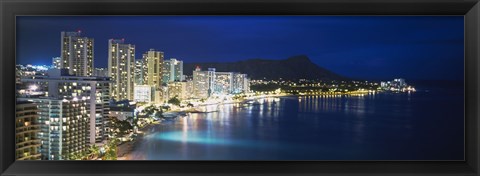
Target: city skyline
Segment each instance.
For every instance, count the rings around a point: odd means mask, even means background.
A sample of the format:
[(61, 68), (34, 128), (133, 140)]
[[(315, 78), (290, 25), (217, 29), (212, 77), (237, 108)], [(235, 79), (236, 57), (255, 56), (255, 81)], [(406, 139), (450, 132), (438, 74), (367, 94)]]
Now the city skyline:
[[(252, 160), (387, 159), (394, 160), (429, 159), (450, 160), (463, 158), (462, 118), (451, 119), (463, 114), (464, 85), (457, 81), (414, 81), (422, 78), (453, 79), (463, 80), (463, 46), (458, 17), (371, 17), (287, 16), (222, 16), (100, 17), (79, 17), (38, 17), (53, 19), (37, 25), (35, 35), (45, 30), (45, 35), (28, 36), (33, 28), (26, 27), (42, 20), (19, 20), (18, 63), (15, 67), (17, 104), (15, 120), (15, 157), (19, 160), (236, 160), (248, 159)], [(28, 57), (45, 58), (45, 65), (21, 65)], [(73, 24), (87, 28), (68, 30), (55, 24)], [(449, 140), (435, 138), (424, 134), (439, 134), (447, 131)], [(430, 116), (436, 123), (426, 126), (422, 126)], [(399, 149), (408, 150), (407, 154), (397, 155)], [(408, 156), (416, 152), (422, 152), (419, 157)], [(60, 57), (50, 52), (54, 47)]]
[[(59, 57), (60, 41), (60, 31), (74, 31), (81, 30), (83, 36), (95, 39), (94, 67), (107, 67), (108, 39), (123, 39), (136, 46), (136, 60), (141, 59), (141, 54), (152, 48), (165, 53), (165, 59), (176, 58), (188, 63), (197, 62), (231, 62), (255, 58), (273, 59), (277, 60), (300, 54), (308, 55), (315, 64), (350, 78), (373, 79), (383, 79), (400, 76), (410, 80), (427, 79), (463, 80), (463, 62), (457, 62), (463, 58), (463, 16), (444, 16), (440, 17), (418, 16), (256, 16), (170, 16), (120, 17), (110, 16), (54, 17), (50, 16), (38, 17), (23, 16), (17, 19), (18, 38), (17, 64), (51, 64), (52, 57)], [(34, 34), (36, 40), (30, 40)]]

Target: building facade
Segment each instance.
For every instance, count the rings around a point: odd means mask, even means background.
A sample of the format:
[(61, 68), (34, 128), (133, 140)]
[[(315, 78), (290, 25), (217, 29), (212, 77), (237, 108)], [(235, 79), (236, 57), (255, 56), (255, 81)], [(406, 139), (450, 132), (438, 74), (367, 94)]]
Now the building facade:
[(78, 76), (92, 76), (94, 68), (94, 42), (93, 38), (83, 37), (81, 35), (81, 30), (76, 32), (61, 32), (61, 61), (60, 68), (68, 69), (70, 74)]
[(185, 85), (186, 89), (186, 99), (195, 98), (193, 97), (194, 95), (194, 87), (193, 80), (187, 80), (185, 81), (186, 87)]
[(202, 71), (198, 66), (193, 72), (193, 90), (194, 98), (207, 98), (211, 96), (213, 92), (215, 76), (215, 68), (210, 68), (206, 71)]
[(112, 98), (118, 101), (127, 99), (132, 101), (134, 97), (134, 82), (135, 60), (135, 45), (129, 44), (124, 43), (124, 39), (119, 40), (117, 39), (110, 39), (108, 43), (108, 52), (108, 74), (111, 78), (113, 82), (110, 87), (110, 92)]
[[(208, 71), (202, 71), (198, 66), (193, 72), (193, 80), (191, 84), (191, 87), (187, 80), (186, 90), (193, 93), (191, 97), (196, 98), (207, 98), (213, 95), (222, 95), (233, 94), (246, 93), (250, 91), (250, 87), (249, 80), (246, 74), (235, 72), (216, 72), (215, 68), (209, 68)], [(188, 94), (185, 96), (189, 97), (189, 95)], [(192, 91), (187, 90), (192, 89)]]
[(164, 57), (164, 53), (160, 51), (156, 51), (153, 49), (151, 49), (144, 54), (143, 55), (143, 62), (145, 66), (144, 67), (145, 71), (144, 72), (144, 84), (147, 85), (152, 86), (156, 88), (160, 88), (162, 85), (162, 73), (163, 67), (164, 61), (163, 63)]
[(217, 72), (215, 73), (214, 94), (218, 94), (223, 95), (233, 93), (234, 73), (232, 72)]
[(16, 113), (15, 120), (16, 134), (15, 142), (16, 147), (15, 156), (16, 160), (41, 160), (41, 154), (40, 150), (41, 146), (41, 140), (39, 137), (42, 125), (39, 121), (39, 110), (36, 104), (31, 102), (25, 101), (19, 101), (16, 105)]
[(185, 79), (185, 77), (183, 74), (183, 61), (175, 59), (176, 58), (171, 58), (170, 60), (166, 60), (164, 61), (163, 76), (162, 82), (166, 84), (170, 82), (174, 82), (177, 81), (177, 82), (186, 80)]
[(144, 85), (145, 76), (145, 72), (146, 68), (145, 67), (143, 58), (135, 61), (134, 81), (134, 84), (137, 85)]
[(74, 158), (73, 155), (78, 154), (87, 150), (88, 143), (87, 139), (88, 133), (88, 120), (86, 109), (86, 103), (84, 100), (72, 99), (62, 99), (43, 97), (31, 97), (29, 98), (19, 98), (20, 101), (29, 101), (38, 105), (39, 113), (39, 122), (42, 126), (38, 136), (41, 142), (40, 152), (43, 160), (69, 160)]
[(250, 92), (250, 80), (247, 76), (247, 74), (238, 73), (234, 73), (233, 76), (233, 83), (232, 92), (233, 94), (246, 93)]
[(25, 84), (28, 84), (27, 87), (35, 86), (37, 90), (35, 91), (39, 92), (46, 97), (64, 99), (64, 98), (71, 99), (82, 99), (86, 101), (86, 114), (89, 119), (89, 134), (87, 137), (90, 144), (94, 144), (106, 140), (109, 134), (105, 129), (108, 122), (110, 93), (110, 86), (111, 80), (107, 77), (88, 77), (72, 76), (68, 75), (67, 71), (63, 69), (52, 69), (48, 71), (48, 76), (39, 76), (25, 77), (20, 80)]
[(135, 85), (134, 92), (134, 101), (137, 102), (143, 102), (148, 103), (152, 102), (153, 98), (153, 94), (155, 90), (154, 87), (147, 85)]
[(188, 98), (187, 91), (187, 82), (172, 82), (168, 83), (168, 99), (170, 99), (176, 97), (181, 100), (184, 100)]

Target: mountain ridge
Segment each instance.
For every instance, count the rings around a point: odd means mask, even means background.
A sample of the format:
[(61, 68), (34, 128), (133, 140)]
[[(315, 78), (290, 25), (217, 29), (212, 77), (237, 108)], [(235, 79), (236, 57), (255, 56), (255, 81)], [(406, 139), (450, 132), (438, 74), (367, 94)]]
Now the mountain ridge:
[(194, 69), (199, 65), (202, 70), (206, 70), (209, 68), (215, 68), (217, 72), (238, 72), (247, 74), (249, 78), (256, 79), (279, 80), (280, 78), (284, 80), (298, 81), (300, 79), (329, 81), (334, 80), (347, 80), (349, 79), (317, 65), (311, 61), (309, 57), (305, 55), (295, 55), (282, 60), (276, 60), (257, 58), (248, 59), (234, 62), (210, 62), (188, 63), (184, 63), (184, 73), (187, 75), (192, 75)]

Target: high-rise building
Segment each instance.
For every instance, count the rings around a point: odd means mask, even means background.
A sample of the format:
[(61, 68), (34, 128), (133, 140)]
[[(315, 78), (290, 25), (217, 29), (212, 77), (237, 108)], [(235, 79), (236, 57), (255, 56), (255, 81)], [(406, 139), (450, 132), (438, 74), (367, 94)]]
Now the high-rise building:
[(81, 35), (81, 31), (73, 32), (65, 32), (61, 31), (61, 61), (60, 68), (68, 69), (70, 74), (77, 76), (92, 76), (94, 68), (94, 42), (93, 38), (83, 37)]
[(117, 39), (110, 39), (108, 43), (108, 52), (108, 73), (111, 78), (113, 82), (110, 87), (111, 97), (118, 101), (127, 99), (132, 101), (134, 97), (134, 82), (135, 60), (135, 45), (129, 44), (124, 43), (124, 39), (119, 40)]
[(169, 60), (165, 60), (164, 62), (163, 73), (163, 77), (162, 82), (166, 84), (166, 83), (170, 82), (179, 81), (183, 81), (185, 80), (185, 76), (183, 74), (183, 61), (175, 59), (176, 58), (172, 58)]
[(189, 79), (190, 80), (186, 80), (186, 86), (185, 84), (186, 88), (184, 89), (186, 89), (186, 93), (185, 95), (187, 99), (192, 98), (194, 98), (194, 87), (193, 80)]
[(15, 119), (16, 135), (15, 141), (16, 147), (15, 158), (18, 160), (40, 160), (41, 158), (40, 147), (41, 149), (41, 140), (39, 136), (42, 125), (39, 121), (39, 110), (36, 104), (31, 102), (23, 101), (18, 101), (16, 104), (16, 115)]
[(26, 87), (30, 87), (34, 86), (37, 92), (39, 92), (46, 97), (61, 99), (67, 98), (68, 99), (84, 99), (86, 102), (86, 106), (89, 128), (88, 127), (89, 134), (87, 137), (90, 144), (94, 144), (97, 142), (101, 142), (107, 138), (109, 134), (106, 128), (108, 121), (110, 93), (109, 87), (111, 82), (108, 77), (81, 77), (68, 75), (67, 70), (63, 69), (52, 69), (48, 71), (48, 76), (37, 76), (25, 77), (21, 79), (22, 83), (27, 84)]
[(250, 81), (246, 74), (238, 73), (234, 73), (233, 76), (233, 84), (232, 93), (235, 94), (242, 93), (246, 93), (250, 91)]
[[(198, 66), (193, 72), (193, 81), (191, 86), (193, 90), (188, 92), (193, 92), (193, 96), (186, 95), (187, 97), (200, 98), (207, 98), (215, 94), (218, 95), (245, 93), (250, 91), (249, 86), (250, 88), (249, 80), (246, 74), (239, 73), (235, 72), (216, 72), (215, 68), (209, 68), (208, 71), (202, 71)], [(190, 87), (187, 80), (186, 90), (188, 90)]]
[(168, 84), (168, 99), (170, 99), (176, 97), (181, 100), (183, 100), (187, 98), (187, 82), (171, 82), (169, 83)]
[(214, 94), (229, 94), (233, 92), (234, 74), (233, 72), (216, 72), (215, 75), (215, 79)]
[(62, 64), (61, 59), (61, 57), (53, 57), (52, 60), (52, 68), (55, 68), (60, 69), (61, 67), (61, 62)]
[(229, 94), (235, 94), (249, 92), (249, 80), (246, 74), (244, 74), (236, 72), (215, 72), (215, 81), (214, 94), (218, 94), (222, 95)]
[(145, 73), (146, 68), (145, 67), (143, 58), (135, 61), (134, 81), (134, 84), (137, 85), (144, 85)]
[(164, 53), (160, 51), (156, 51), (153, 49), (151, 49), (144, 54), (143, 55), (143, 62), (145, 71), (144, 72), (144, 84), (147, 85), (152, 86), (156, 88), (160, 88), (162, 85), (162, 71), (164, 62), (163, 61), (164, 57)]
[(213, 92), (215, 76), (215, 68), (210, 68), (209, 67), (207, 71), (201, 71), (200, 67), (197, 67), (193, 72), (193, 86), (194, 98), (207, 98), (211, 96)]
[(42, 160), (66, 160), (73, 159), (73, 155), (83, 152), (87, 150), (88, 120), (86, 110), (86, 101), (79, 99), (59, 99), (51, 97), (45, 97), (41, 98), (37, 97), (31, 97), (27, 98), (18, 98), (19, 101), (29, 101), (38, 105), (39, 113), (39, 123), (42, 125), (38, 136), (41, 142), (41, 147), (40, 149)]

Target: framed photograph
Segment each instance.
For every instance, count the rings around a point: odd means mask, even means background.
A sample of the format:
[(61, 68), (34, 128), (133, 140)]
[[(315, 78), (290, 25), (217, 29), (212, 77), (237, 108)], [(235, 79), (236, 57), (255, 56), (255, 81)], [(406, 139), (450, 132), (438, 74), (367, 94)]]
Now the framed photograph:
[(480, 6), (476, 0), (458, 2), (453, 0), (433, 1), (309, 1), (193, 1), (189, 0), (171, 1), (21, 1), (2, 1), (1, 38), (1, 123), (0, 163), (2, 175), (299, 175), (478, 175), (479, 164), (478, 159), (478, 75)]

